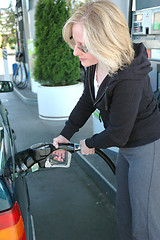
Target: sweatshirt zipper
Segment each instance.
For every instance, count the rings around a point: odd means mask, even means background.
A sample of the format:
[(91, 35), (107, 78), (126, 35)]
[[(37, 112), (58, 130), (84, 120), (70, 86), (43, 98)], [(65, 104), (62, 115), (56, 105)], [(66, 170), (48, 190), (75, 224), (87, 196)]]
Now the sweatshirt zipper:
[(108, 87), (109, 86), (106, 87), (100, 96), (96, 101), (94, 100), (91, 88), (91, 83), (90, 76), (91, 72), (90, 74), (90, 67), (89, 70), (88, 75), (89, 85), (89, 89), (91, 97), (93, 104), (94, 108), (96, 104), (101, 100), (105, 93)]
[(108, 88), (108, 86), (107, 86), (102, 93), (99, 98), (95, 101), (94, 100), (93, 106), (94, 106), (101, 100), (105, 93)]

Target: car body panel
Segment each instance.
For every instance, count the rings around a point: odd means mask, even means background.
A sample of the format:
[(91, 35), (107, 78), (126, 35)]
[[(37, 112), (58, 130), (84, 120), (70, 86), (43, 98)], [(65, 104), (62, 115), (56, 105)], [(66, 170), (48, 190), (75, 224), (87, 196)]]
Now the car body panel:
[[(30, 207), (29, 197), (27, 183), (26, 184), (25, 174), (21, 175), (21, 173), (17, 174), (16, 171), (16, 167), (15, 157), (16, 151), (14, 131), (11, 129), (8, 118), (8, 113), (0, 99), (0, 214), (6, 212), (13, 207), (17, 200), (21, 212), (25, 228), (26, 238), (28, 240), (36, 239), (33, 233), (35, 231), (32, 229), (33, 225), (31, 220)], [(2, 85), (9, 86), (0, 82), (0, 86), (1, 90), (0, 92), (5, 92), (1, 87)], [(12, 90), (12, 83), (8, 85), (11, 86), (10, 90), (6, 88), (7, 92)]]
[(11, 196), (5, 183), (3, 180), (3, 178), (0, 178), (0, 212), (10, 208), (13, 206), (13, 200), (12, 202)]

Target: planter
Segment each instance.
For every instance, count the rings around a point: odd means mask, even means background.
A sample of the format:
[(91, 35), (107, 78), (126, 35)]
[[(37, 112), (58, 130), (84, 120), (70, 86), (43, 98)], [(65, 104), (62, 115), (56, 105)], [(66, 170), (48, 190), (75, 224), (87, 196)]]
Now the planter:
[(84, 85), (82, 82), (77, 84), (68, 86), (58, 86), (52, 87), (44, 86), (40, 86), (39, 85), (37, 94), (38, 98), (38, 104), (39, 116), (41, 119), (52, 120), (66, 120), (70, 114), (72, 110), (78, 101), (83, 91)]
[(38, 88), (40, 85), (40, 83), (36, 82), (32, 77), (31, 79), (31, 88), (32, 92), (37, 94), (38, 90)]

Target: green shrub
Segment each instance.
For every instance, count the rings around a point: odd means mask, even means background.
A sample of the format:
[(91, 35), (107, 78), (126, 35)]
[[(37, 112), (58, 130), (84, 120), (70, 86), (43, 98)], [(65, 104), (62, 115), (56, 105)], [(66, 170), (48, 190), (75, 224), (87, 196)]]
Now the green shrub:
[(80, 63), (78, 58), (73, 56), (73, 52), (63, 39), (62, 34), (62, 29), (65, 23), (69, 17), (69, 10), (64, 0), (39, 0), (36, 7), (35, 20), (35, 33), (36, 37), (35, 39), (36, 57), (34, 70), (34, 74), (35, 80), (39, 82), (41, 85), (54, 86), (62, 86), (67, 85), (76, 84), (78, 79), (80, 79)]

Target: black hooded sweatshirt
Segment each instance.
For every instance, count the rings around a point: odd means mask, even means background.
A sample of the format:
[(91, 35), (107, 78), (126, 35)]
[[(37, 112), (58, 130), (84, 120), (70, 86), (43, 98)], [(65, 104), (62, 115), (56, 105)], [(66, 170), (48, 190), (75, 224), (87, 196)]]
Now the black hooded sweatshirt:
[(71, 113), (61, 133), (65, 137), (69, 140), (73, 135), (76, 132), (82, 127), (97, 107), (99, 109), (105, 130), (86, 139), (86, 145), (90, 148), (106, 148), (116, 146), (116, 147), (125, 148), (140, 146), (150, 143), (160, 138), (160, 113), (156, 102), (154, 99), (154, 95), (152, 90), (148, 73), (152, 70), (151, 65), (147, 57), (146, 49), (142, 43), (138, 44), (134, 44), (135, 57), (130, 66), (126, 67), (122, 70), (119, 70), (114, 76), (106, 76), (99, 88), (96, 98), (94, 96), (94, 84), (95, 64), (87, 69), (87, 77), (83, 94), (75, 107)]

